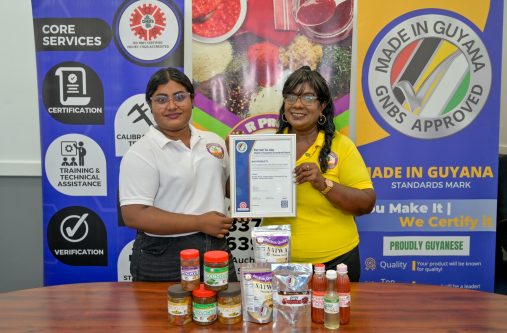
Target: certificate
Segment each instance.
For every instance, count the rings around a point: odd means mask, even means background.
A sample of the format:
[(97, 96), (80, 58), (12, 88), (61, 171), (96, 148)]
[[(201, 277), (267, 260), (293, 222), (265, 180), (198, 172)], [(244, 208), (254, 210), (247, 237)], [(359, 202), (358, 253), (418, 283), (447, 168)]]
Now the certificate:
[(296, 215), (296, 203), (295, 184), (293, 178), (293, 171), (296, 163), (295, 156), (295, 134), (254, 134), (250, 135), (233, 135), (229, 136), (230, 170), (231, 217), (290, 217)]

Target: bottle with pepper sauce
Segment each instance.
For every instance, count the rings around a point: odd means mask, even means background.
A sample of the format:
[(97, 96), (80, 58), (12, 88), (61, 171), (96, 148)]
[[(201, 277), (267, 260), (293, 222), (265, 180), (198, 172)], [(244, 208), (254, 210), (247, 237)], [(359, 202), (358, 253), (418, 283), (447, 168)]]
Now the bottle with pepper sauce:
[(312, 278), (312, 309), (311, 313), (312, 321), (320, 324), (324, 323), (324, 295), (326, 291), (327, 280), (325, 274), (325, 264), (314, 264), (314, 274)]
[(350, 319), (351, 302), (350, 289), (350, 281), (348, 275), (348, 268), (344, 263), (337, 265), (337, 272), (336, 289), (338, 294), (340, 311), (340, 324), (344, 325), (348, 323)]

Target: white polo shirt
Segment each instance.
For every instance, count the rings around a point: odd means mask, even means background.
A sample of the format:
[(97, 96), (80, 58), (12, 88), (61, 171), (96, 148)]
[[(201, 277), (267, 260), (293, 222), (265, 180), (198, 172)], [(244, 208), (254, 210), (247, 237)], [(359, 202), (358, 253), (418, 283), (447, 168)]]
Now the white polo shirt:
[[(156, 128), (152, 126), (147, 133), (129, 149), (122, 159), (120, 167), (119, 189), (120, 205), (140, 204), (159, 208), (166, 211), (185, 214), (201, 214), (211, 211), (215, 211), (227, 214), (224, 200), (225, 192), (225, 184), (229, 174), (229, 159), (224, 140), (213, 132), (201, 131), (190, 125), (191, 133), (190, 148), (186, 147), (181, 140), (175, 141), (168, 138)], [(192, 233), (166, 235), (172, 237), (187, 235)]]

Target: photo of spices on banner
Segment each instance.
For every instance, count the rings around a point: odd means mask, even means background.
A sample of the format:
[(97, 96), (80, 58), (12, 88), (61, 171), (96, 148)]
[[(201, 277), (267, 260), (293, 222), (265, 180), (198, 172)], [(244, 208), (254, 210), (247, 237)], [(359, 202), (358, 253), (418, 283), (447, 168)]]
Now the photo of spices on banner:
[(245, 133), (274, 132), (278, 111), (283, 102), (281, 93), (283, 82), (292, 71), (304, 65), (318, 70), (330, 84), (335, 110), (335, 121), (338, 130), (346, 132), (348, 127), (353, 9), (353, 0), (338, 1), (270, 0), (248, 1), (244, 0), (214, 1), (197, 0), (192, 2), (192, 75), (196, 88), (195, 109), (193, 118), (196, 125), (206, 129), (210, 129), (225, 137), (231, 129)]

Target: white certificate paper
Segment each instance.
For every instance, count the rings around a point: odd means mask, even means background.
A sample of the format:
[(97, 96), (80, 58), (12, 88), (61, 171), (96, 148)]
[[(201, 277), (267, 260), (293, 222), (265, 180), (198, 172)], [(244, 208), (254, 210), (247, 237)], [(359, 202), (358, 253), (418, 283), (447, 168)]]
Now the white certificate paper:
[(296, 188), (293, 179), (293, 171), (296, 163), (295, 154), (295, 134), (254, 134), (250, 135), (233, 135), (229, 136), (230, 170), (231, 217), (290, 217), (296, 215)]

